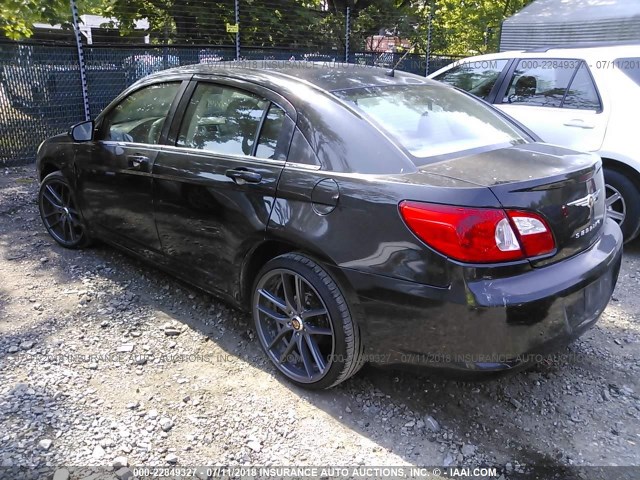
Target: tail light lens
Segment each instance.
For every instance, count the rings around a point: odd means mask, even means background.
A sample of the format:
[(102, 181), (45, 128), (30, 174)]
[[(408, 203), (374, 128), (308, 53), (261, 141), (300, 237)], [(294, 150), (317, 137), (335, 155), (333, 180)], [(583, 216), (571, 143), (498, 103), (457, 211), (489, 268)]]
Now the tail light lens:
[(511, 210), (507, 210), (508, 215), (518, 231), (521, 246), (526, 257), (535, 257), (553, 252), (555, 249), (555, 242), (550, 229), (542, 217), (530, 212)]
[(473, 208), (408, 201), (403, 201), (400, 205), (400, 212), (405, 222), (412, 232), (428, 245), (443, 254), (455, 260), (472, 263), (495, 263), (511, 261), (543, 255), (551, 252), (556, 248), (552, 233), (543, 218), (530, 212), (485, 208)]

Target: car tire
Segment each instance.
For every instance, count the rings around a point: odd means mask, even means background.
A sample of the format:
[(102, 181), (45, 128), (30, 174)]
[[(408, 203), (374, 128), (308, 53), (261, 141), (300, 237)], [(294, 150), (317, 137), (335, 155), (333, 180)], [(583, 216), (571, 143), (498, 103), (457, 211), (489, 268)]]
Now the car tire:
[(57, 243), (66, 248), (73, 249), (78, 249), (86, 247), (91, 243), (84, 220), (77, 206), (75, 194), (71, 185), (62, 172), (56, 171), (46, 176), (41, 183), (38, 198), (39, 212), (44, 225), (50, 235)]
[(297, 253), (288, 253), (275, 258), (266, 263), (257, 276), (252, 292), (252, 310), (257, 336), (264, 351), (273, 364), (288, 380), (301, 387), (314, 390), (330, 388), (344, 381), (353, 375), (362, 367), (363, 349), (359, 329), (353, 317), (345, 297), (337, 283), (324, 268), (307, 256)]
[[(604, 169), (607, 212), (610, 217), (614, 219), (620, 225), (625, 243), (630, 241), (637, 237), (640, 232), (640, 192), (638, 188), (629, 177), (617, 170), (611, 169)], [(620, 218), (621, 214), (623, 217), (622, 222)]]

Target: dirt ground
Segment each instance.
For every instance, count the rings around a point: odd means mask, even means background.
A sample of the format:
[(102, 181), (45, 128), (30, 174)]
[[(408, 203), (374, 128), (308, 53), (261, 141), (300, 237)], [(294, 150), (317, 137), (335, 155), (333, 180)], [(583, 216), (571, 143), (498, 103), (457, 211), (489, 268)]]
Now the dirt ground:
[(624, 472), (640, 479), (640, 242), (627, 246), (615, 296), (596, 326), (566, 350), (530, 371), (479, 383), (457, 381), (431, 373), (399, 372), (366, 367), (354, 378), (332, 390), (312, 394), (292, 386), (279, 377), (262, 353), (246, 315), (111, 248), (102, 245), (83, 251), (62, 250), (47, 234), (37, 214), (35, 172), (31, 166), (0, 170), (0, 464), (7, 479), (11, 468), (23, 467), (21, 475), (36, 478), (70, 478), (62, 466), (105, 466), (116, 478), (129, 478), (133, 466), (272, 465), (321, 465), (366, 466), (404, 465), (497, 467), (495, 478), (553, 478), (538, 474), (544, 465), (559, 478), (596, 478), (595, 469), (575, 470), (573, 466), (636, 466)]

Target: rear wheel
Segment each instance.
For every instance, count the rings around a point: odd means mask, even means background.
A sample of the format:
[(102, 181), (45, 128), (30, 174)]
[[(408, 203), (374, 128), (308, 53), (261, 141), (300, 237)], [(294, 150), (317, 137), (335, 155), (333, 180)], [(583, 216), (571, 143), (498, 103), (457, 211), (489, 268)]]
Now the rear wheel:
[(640, 192), (632, 180), (619, 171), (611, 169), (605, 169), (604, 173), (605, 179), (606, 203), (607, 215), (619, 224), (622, 231), (625, 242), (631, 241), (638, 235), (640, 228)]
[(39, 209), (42, 220), (46, 229), (56, 242), (66, 248), (76, 249), (88, 246), (90, 242), (84, 223), (75, 201), (75, 197), (70, 184), (61, 172), (57, 171), (46, 176), (41, 184), (39, 192)]
[(361, 365), (362, 351), (359, 330), (350, 313), (345, 297), (336, 283), (322, 267), (304, 255), (291, 253), (277, 257), (266, 264), (259, 273), (253, 290), (252, 311), (258, 338), (266, 354), (279, 371), (295, 384), (309, 389), (323, 389), (337, 385), (357, 372)]

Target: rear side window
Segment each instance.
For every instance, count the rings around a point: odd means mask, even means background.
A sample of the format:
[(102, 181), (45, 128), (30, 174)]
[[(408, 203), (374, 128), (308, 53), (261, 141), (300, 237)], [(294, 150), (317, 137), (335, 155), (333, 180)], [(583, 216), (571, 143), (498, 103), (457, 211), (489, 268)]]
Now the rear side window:
[(476, 148), (500, 145), (522, 143), (527, 140), (514, 125), (480, 101), (448, 87), (433, 85), (400, 85), (402, 86), (370, 87), (333, 92), (338, 96), (354, 105), (390, 134), (414, 157), (423, 158), (460, 152)]
[(581, 62), (577, 60), (555, 59), (521, 59), (510, 80), (508, 89), (502, 103), (521, 104), (560, 108), (575, 71)]
[(484, 99), (488, 97), (498, 77), (508, 62), (508, 60), (479, 60), (477, 61), (468, 61), (445, 72), (435, 77), (435, 79), (466, 91)]
[(637, 84), (640, 86), (640, 57), (636, 58), (620, 58), (615, 60), (614, 65)]
[(281, 107), (255, 94), (224, 85), (203, 82), (198, 84), (193, 94), (182, 122), (176, 146), (193, 148), (226, 155), (254, 155), (261, 158), (285, 161), (293, 128), (293, 122)]
[(230, 87), (207, 83), (199, 83), (191, 99), (182, 123), (177, 145), (224, 154), (237, 155), (251, 155), (262, 118), (269, 104), (267, 100), (246, 92)]
[(296, 128), (293, 136), (289, 153), (288, 160), (293, 163), (320, 166), (320, 163), (313, 149), (298, 128)]
[(545, 107), (591, 110), (599, 110), (601, 106), (596, 87), (584, 61), (571, 59), (521, 59), (510, 80), (509, 87), (505, 95), (503, 103), (527, 105)]
[(597, 92), (591, 76), (587, 68), (586, 64), (582, 62), (572, 81), (570, 86), (562, 103), (562, 107), (565, 108), (591, 110), (599, 110), (601, 106)]
[(288, 138), (289, 129), (282, 128), (287, 117), (284, 111), (279, 107), (272, 103), (269, 108), (261, 129), (256, 152), (257, 157), (280, 160), (286, 160), (286, 139), (282, 138), (285, 134)]

